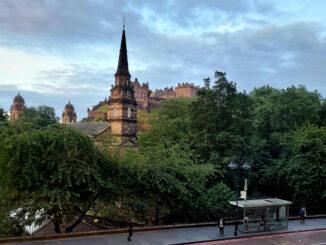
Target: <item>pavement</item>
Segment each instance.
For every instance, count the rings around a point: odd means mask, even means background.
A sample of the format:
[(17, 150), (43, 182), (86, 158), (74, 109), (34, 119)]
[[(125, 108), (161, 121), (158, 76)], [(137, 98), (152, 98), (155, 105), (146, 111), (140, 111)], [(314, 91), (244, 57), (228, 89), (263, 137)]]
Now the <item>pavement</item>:
[[(131, 243), (127, 241), (127, 233), (96, 236), (71, 238), (65, 239), (42, 241), (35, 241), (19, 243), (10, 243), (13, 244), (36, 245), (53, 245), (57, 244), (62, 245), (120, 245), (128, 244), (139, 245), (162, 245), (204, 241), (213, 240), (218, 240), (233, 237), (234, 227), (233, 225), (226, 225), (224, 232), (225, 234), (223, 238), (219, 236), (218, 228), (215, 226), (211, 226), (197, 227), (150, 231), (138, 232), (134, 232)], [(289, 221), (288, 229), (282, 232), (291, 232), (324, 229), (321, 236), (325, 236), (326, 226), (326, 218), (317, 218), (315, 219), (307, 219), (305, 224), (300, 224), (300, 221), (296, 220)], [(281, 232), (279, 231), (274, 232), (264, 233), (261, 232), (257, 233), (249, 233), (248, 236), (257, 235), (266, 235)], [(240, 233), (238, 238), (247, 236)], [(271, 243), (274, 244), (292, 244), (290, 243)], [(254, 243), (257, 244), (261, 244), (268, 245), (264, 243)], [(244, 244), (251, 244), (251, 242), (247, 243), (241, 243)], [(236, 240), (228, 240), (228, 242), (234, 241)], [(274, 236), (280, 236), (279, 234)], [(326, 244), (326, 243), (319, 243), (322, 244)]]

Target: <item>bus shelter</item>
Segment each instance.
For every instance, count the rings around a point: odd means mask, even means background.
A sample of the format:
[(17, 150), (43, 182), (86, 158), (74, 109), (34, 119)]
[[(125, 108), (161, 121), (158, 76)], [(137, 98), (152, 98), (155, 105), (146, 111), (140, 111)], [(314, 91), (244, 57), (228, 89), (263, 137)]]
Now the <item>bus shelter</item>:
[[(252, 200), (238, 201), (238, 207), (242, 210), (243, 216), (243, 220), (239, 222), (239, 231), (244, 233), (248, 232), (267, 231), (279, 229), (287, 229), (288, 227), (289, 206), (293, 202), (275, 198), (270, 199), (260, 199)], [(237, 201), (230, 201), (230, 205), (237, 206)]]

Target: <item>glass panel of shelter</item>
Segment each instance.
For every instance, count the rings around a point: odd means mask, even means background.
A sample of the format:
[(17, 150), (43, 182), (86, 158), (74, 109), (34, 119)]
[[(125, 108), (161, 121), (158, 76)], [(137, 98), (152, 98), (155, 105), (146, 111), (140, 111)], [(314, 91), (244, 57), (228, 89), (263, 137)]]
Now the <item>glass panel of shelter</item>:
[(256, 231), (269, 230), (287, 228), (287, 206), (276, 206), (275, 207), (271, 207), (249, 208), (245, 208), (243, 211), (244, 218), (242, 227), (244, 232)]

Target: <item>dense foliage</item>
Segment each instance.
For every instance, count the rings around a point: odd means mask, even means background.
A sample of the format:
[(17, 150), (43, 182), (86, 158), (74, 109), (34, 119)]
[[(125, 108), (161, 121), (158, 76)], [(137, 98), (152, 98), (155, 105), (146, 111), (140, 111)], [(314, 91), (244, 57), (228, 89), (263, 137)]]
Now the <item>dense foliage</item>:
[(196, 205), (195, 201), (203, 194), (207, 177), (213, 174), (214, 170), (212, 166), (203, 166), (192, 162), (190, 149), (185, 142), (187, 134), (189, 131), (189, 121), (184, 117), (180, 118), (180, 112), (187, 116), (191, 100), (182, 100), (168, 101), (160, 109), (154, 112), (146, 119), (150, 125), (148, 130), (138, 134), (138, 142), (139, 146), (137, 151), (132, 150), (125, 153), (122, 163), (121, 184), (125, 191), (121, 197), (126, 207), (132, 211), (132, 215), (145, 222), (154, 224), (192, 220), (187, 216), (194, 215), (190, 210), (194, 210)]
[[(192, 197), (191, 204), (186, 202), (182, 207), (190, 212), (186, 213), (179, 209), (175, 212), (174, 207), (170, 206), (169, 211), (175, 215), (181, 220), (184, 216), (195, 220), (215, 218), (219, 215), (230, 215), (227, 201), (235, 197), (230, 190), (234, 184), (234, 173), (226, 166), (233, 160), (241, 163), (248, 162), (251, 166), (249, 173), (243, 172), (242, 178), (247, 177), (249, 181), (249, 197), (280, 197), (293, 201), (296, 207), (303, 205), (319, 206), (322, 212), (322, 206), (326, 204), (325, 193), (325, 126), (325, 102), (316, 91), (311, 92), (302, 86), (283, 89), (277, 89), (266, 86), (254, 89), (250, 94), (237, 91), (236, 84), (227, 80), (225, 73), (216, 72), (214, 79), (205, 79), (205, 86), (199, 90), (197, 99), (178, 99), (165, 101), (160, 109), (151, 114), (150, 130), (139, 134), (139, 144), (140, 150), (136, 153), (144, 157), (153, 157), (156, 152), (154, 147), (159, 147), (170, 152), (177, 148), (187, 157), (188, 165), (200, 166), (211, 168), (210, 172), (203, 177), (200, 194)], [(164, 162), (165, 156), (162, 152), (158, 152), (158, 162)], [(239, 185), (243, 186), (243, 178)], [(140, 162), (147, 162), (143, 158)]]
[(72, 231), (81, 221), (97, 200), (109, 200), (113, 198), (114, 192), (114, 184), (112, 180), (116, 168), (108, 156), (97, 149), (94, 144), (89, 138), (70, 128), (58, 125), (50, 126), (43, 128), (34, 128), (29, 124), (19, 122), (2, 129), (0, 133), (0, 173), (1, 187), (0, 191), (1, 201), (0, 214), (5, 217), (1, 220), (2, 227), (8, 228), (8, 223), (15, 221), (17, 227), (41, 221), (46, 217), (52, 220), (57, 233), (62, 232), (60, 226), (62, 219), (71, 220), (71, 225), (66, 228), (66, 232)]
[(204, 79), (205, 86), (198, 91), (198, 96), (192, 99), (182, 98), (166, 100), (160, 108), (150, 113), (140, 112), (139, 117), (138, 148), (114, 155), (112, 150), (107, 154), (98, 149), (90, 139), (67, 127), (57, 125), (58, 120), (52, 108), (43, 106), (26, 110), (20, 120), (14, 123), (5, 123), (0, 129), (0, 233), (20, 234), (22, 226), (45, 216), (51, 217), (56, 227), (56, 232), (60, 232), (58, 225), (62, 216), (75, 217), (75, 222), (65, 232), (72, 231), (88, 211), (95, 215), (154, 224), (215, 220), (219, 217), (232, 218), (233, 212), (228, 202), (235, 198), (234, 188), (235, 174), (227, 167), (230, 162), (248, 163), (252, 166), (249, 172), (241, 172), (240, 186), (242, 189), (244, 176), (249, 180), (249, 197), (279, 197), (293, 201), (296, 207), (303, 205), (326, 207), (326, 103), (317, 91), (311, 92), (302, 86), (278, 89), (267, 86), (254, 89), (251, 93), (239, 92), (234, 82), (228, 81), (225, 73), (216, 72), (213, 79)]
[(24, 109), (23, 113), (19, 119), (20, 122), (24, 122), (24, 123), (28, 122), (43, 127), (48, 125), (52, 125), (58, 123), (58, 118), (56, 117), (54, 108), (42, 105), (37, 107), (38, 108), (32, 107)]

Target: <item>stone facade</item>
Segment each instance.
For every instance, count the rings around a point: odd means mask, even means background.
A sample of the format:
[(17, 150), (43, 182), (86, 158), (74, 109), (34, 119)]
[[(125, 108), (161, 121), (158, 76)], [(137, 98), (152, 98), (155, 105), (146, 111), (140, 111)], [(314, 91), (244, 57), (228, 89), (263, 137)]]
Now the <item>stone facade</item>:
[(136, 145), (137, 121), (137, 104), (134, 95), (134, 90), (130, 80), (130, 75), (128, 66), (127, 49), (126, 43), (125, 30), (123, 30), (118, 64), (117, 71), (115, 74), (115, 85), (111, 89), (111, 94), (108, 101), (108, 105), (107, 120), (109, 124), (111, 135), (115, 137), (117, 145)]
[(148, 82), (141, 85), (140, 84), (137, 78), (136, 77), (134, 82), (132, 82), (132, 86), (134, 90), (134, 96), (137, 103), (137, 109), (146, 110), (148, 109), (149, 99), (149, 98), (151, 91), (149, 90), (149, 86)]
[(140, 84), (136, 78), (134, 83), (133, 81), (133, 85), (135, 92), (135, 98), (137, 102), (137, 108), (150, 112), (152, 109), (160, 107), (161, 101), (165, 100), (183, 97), (191, 98), (196, 96), (198, 89), (193, 83), (179, 83), (177, 87), (173, 88), (174, 87), (167, 87), (163, 89), (156, 89), (153, 93), (149, 88), (148, 83), (140, 85)]
[(10, 119), (11, 121), (15, 121), (19, 119), (19, 118), (23, 112), (25, 108), (25, 102), (22, 96), (18, 93), (18, 95), (14, 97), (13, 102), (11, 106), (10, 113)]
[(197, 93), (198, 89), (199, 88), (195, 87), (194, 83), (190, 83), (186, 82), (188, 83), (178, 83), (178, 85), (175, 89), (176, 97), (195, 97)]
[(75, 112), (74, 107), (69, 101), (65, 106), (64, 110), (62, 114), (62, 124), (66, 124), (75, 123), (77, 122), (77, 116)]

